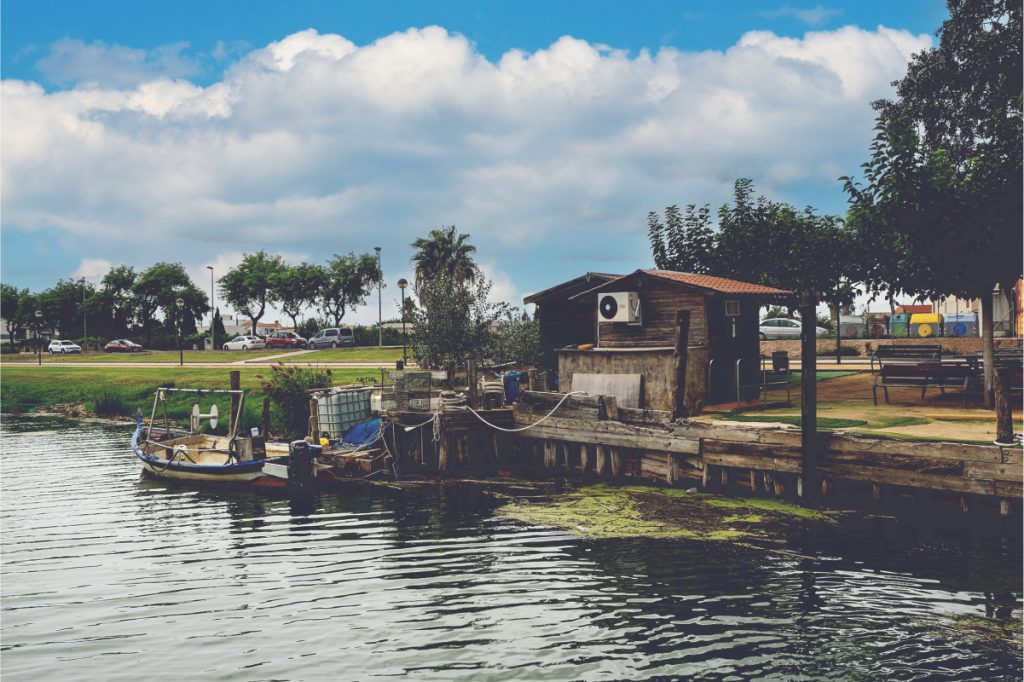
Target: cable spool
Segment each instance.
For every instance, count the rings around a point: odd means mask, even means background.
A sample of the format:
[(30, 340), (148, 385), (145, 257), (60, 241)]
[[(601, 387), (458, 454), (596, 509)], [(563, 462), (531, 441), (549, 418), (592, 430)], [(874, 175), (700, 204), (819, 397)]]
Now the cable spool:
[(961, 337), (965, 336), (967, 332), (967, 325), (962, 322), (958, 322), (953, 326), (952, 331), (954, 336)]
[(218, 409), (216, 404), (211, 405), (210, 413), (202, 414), (198, 403), (193, 405), (191, 417), (191, 432), (198, 432), (200, 427), (200, 423), (202, 419), (209, 419), (211, 430), (217, 429), (218, 420)]
[(857, 338), (860, 333), (860, 327), (857, 325), (847, 325), (844, 331), (844, 335), (848, 338)]
[(923, 338), (927, 338), (933, 335), (934, 331), (931, 325), (926, 323), (921, 323), (918, 327), (918, 335)]
[(892, 325), (892, 332), (893, 336), (902, 337), (907, 336), (908, 331), (907, 324), (902, 322), (897, 322)]

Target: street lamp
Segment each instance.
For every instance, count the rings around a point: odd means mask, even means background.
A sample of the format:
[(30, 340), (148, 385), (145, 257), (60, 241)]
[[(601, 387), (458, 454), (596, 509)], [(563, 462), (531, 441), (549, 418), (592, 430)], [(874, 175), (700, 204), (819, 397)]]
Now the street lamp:
[(403, 278), (398, 280), (397, 284), (401, 291), (401, 315), (402, 323), (403, 345), (403, 367), (407, 361), (406, 318), (406, 313), (404, 292), (408, 284), (407, 280)]
[(213, 266), (205, 266), (211, 273), (211, 321), (210, 326), (211, 346), (211, 350), (216, 350), (215, 339), (215, 310), (214, 287), (214, 271)]
[(83, 325), (83, 335), (84, 339), (83, 350), (84, 354), (88, 352), (87, 314), (84, 309), (84, 305), (86, 301), (86, 280), (83, 276), (82, 281), (82, 292), (83, 296), (82, 301), (83, 306), (81, 310), (82, 311)]
[(185, 303), (184, 299), (179, 297), (174, 301), (178, 311), (177, 320), (177, 336), (179, 355), (179, 366), (183, 366), (183, 355), (181, 335), (181, 321), (182, 311)]
[(381, 297), (382, 285), (381, 254), (381, 247), (377, 246), (375, 249), (377, 257), (378, 273), (378, 298), (379, 310), (378, 325), (379, 347), (382, 347), (382, 301)]
[(34, 313), (36, 320), (36, 335), (38, 359), (38, 365), (41, 366), (41, 350), (42, 344), (41, 333), (41, 327), (43, 312), (37, 309)]

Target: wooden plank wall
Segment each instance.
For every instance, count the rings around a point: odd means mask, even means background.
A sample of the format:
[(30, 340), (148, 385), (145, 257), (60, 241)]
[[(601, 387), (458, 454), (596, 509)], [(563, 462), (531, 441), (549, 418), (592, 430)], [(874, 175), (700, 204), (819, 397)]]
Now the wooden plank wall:
[[(600, 348), (643, 347), (672, 347), (674, 343), (674, 331), (676, 310), (690, 310), (689, 346), (707, 346), (708, 338), (704, 296), (698, 293), (690, 293), (680, 286), (646, 277), (639, 289), (635, 277), (622, 283), (622, 291), (637, 291), (641, 303), (642, 325), (631, 325), (615, 323), (599, 323), (598, 344)], [(596, 311), (598, 293), (594, 293), (592, 303)]]
[[(699, 482), (705, 487), (733, 481), (755, 490), (777, 494), (800, 489), (800, 430), (791, 428), (759, 427), (698, 422), (676, 424), (639, 421), (638, 411), (618, 411), (619, 419), (600, 418), (594, 398), (586, 397), (595, 404), (585, 408), (576, 405), (574, 396), (554, 416), (521, 434), (531, 447), (570, 452), (583, 448), (594, 455), (583, 461), (590, 466), (580, 473), (608, 476), (616, 468), (620, 474), (674, 483)], [(834, 488), (838, 480), (871, 485), (877, 497), (884, 485), (961, 494), (964, 507), (968, 494), (1002, 499), (1005, 506), (1024, 497), (1024, 460), (1021, 448), (942, 442), (923, 442), (865, 437), (851, 434), (822, 432), (819, 465), (823, 494)], [(549, 411), (560, 394), (527, 394), (527, 400), (515, 408), (515, 423), (520, 426), (531, 424)]]

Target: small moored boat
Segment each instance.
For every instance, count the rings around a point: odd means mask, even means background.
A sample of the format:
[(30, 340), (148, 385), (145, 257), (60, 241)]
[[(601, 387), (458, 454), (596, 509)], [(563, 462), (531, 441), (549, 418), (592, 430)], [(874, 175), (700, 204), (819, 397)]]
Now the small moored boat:
[[(263, 468), (265, 463), (287, 463), (288, 445), (284, 443), (266, 443), (261, 436), (241, 437), (236, 432), (244, 401), (244, 392), (237, 390), (213, 390), (170, 388), (158, 388), (155, 395), (152, 414), (148, 426), (144, 425), (141, 410), (137, 414), (137, 427), (131, 439), (131, 446), (136, 458), (142, 465), (142, 474), (153, 477), (207, 483), (250, 483), (264, 475)], [(176, 431), (169, 426), (166, 416), (166, 395), (173, 392), (203, 394), (234, 394), (238, 396), (236, 413), (231, 421), (233, 431), (225, 436), (198, 433), (202, 419), (208, 419), (214, 429), (217, 424), (217, 413), (215, 404), (209, 414), (201, 414), (197, 403), (194, 407), (189, 432)], [(164, 406), (165, 425), (162, 430), (154, 429), (153, 423), (159, 404)]]

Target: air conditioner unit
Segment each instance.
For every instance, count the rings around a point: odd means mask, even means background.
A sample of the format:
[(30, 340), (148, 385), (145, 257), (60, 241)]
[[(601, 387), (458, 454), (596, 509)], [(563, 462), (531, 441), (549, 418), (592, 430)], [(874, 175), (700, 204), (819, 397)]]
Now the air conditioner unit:
[(598, 319), (602, 322), (625, 323), (640, 323), (640, 301), (636, 292), (599, 293), (598, 302)]

